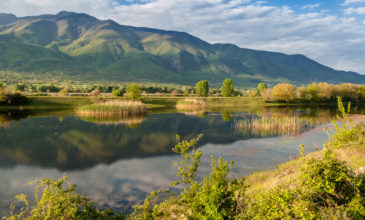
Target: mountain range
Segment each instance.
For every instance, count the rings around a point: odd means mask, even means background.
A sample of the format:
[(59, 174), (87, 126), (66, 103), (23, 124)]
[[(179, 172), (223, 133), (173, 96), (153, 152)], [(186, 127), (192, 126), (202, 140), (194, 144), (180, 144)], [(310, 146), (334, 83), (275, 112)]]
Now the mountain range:
[(10, 14), (0, 13), (0, 71), (16, 72), (22, 74), (44, 74), (48, 77), (60, 77), (83, 80), (124, 81), (193, 84), (197, 81), (205, 79), (214, 85), (218, 85), (226, 78), (232, 78), (237, 86), (255, 86), (259, 82), (275, 83), (280, 82), (289, 82), (297, 84), (303, 84), (315, 81), (319, 82), (342, 83), (340, 82), (365, 83), (365, 76), (353, 72), (339, 71), (323, 65), (300, 54), (294, 55), (241, 48), (232, 44), (211, 44), (187, 33), (121, 25), (111, 20), (101, 20), (86, 14), (63, 11), (55, 15), (47, 15), (20, 17)]

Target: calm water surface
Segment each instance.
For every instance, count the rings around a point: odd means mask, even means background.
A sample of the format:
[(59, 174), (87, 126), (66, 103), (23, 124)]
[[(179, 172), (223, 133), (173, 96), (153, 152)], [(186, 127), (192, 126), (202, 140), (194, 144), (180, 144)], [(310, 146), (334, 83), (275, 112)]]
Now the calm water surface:
[[(144, 199), (147, 192), (164, 187), (168, 187), (170, 182), (176, 179), (176, 168), (171, 164), (179, 158), (170, 150), (176, 142), (175, 137), (178, 133), (184, 138), (191, 138), (199, 134), (204, 134), (198, 146), (203, 152), (202, 164), (199, 171), (200, 177), (209, 174), (210, 155), (221, 156), (226, 160), (235, 160), (235, 165), (231, 177), (243, 176), (258, 170), (272, 169), (279, 164), (298, 155), (299, 144), (304, 144), (307, 151), (313, 151), (316, 147), (320, 147), (327, 138), (323, 128), (329, 125), (330, 120), (336, 112), (334, 109), (271, 108), (249, 113), (241, 110), (236, 112), (213, 112), (196, 114), (172, 113), (162, 113), (150, 114), (143, 118), (133, 119), (116, 122), (80, 118), (76, 116), (33, 116), (25, 111), (9, 112), (0, 112), (0, 216), (8, 214), (9, 206), (14, 200), (14, 196), (19, 193), (25, 193), (31, 195), (34, 187), (28, 186), (26, 182), (39, 178), (47, 177), (58, 178), (66, 174), (78, 187), (78, 191), (84, 193), (90, 197), (102, 207), (112, 207), (119, 210), (130, 210), (131, 205)], [(247, 128), (236, 126), (244, 121), (249, 122), (267, 115), (274, 118), (297, 117), (313, 122), (293, 131), (282, 131), (262, 130), (255, 128)]]

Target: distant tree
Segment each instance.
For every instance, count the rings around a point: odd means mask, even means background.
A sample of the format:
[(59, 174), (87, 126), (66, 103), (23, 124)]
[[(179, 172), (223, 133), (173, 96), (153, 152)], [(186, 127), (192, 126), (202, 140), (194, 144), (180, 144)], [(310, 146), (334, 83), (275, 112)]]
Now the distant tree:
[(15, 85), (15, 90), (20, 91), (24, 91), (26, 87), (26, 85), (22, 84), (19, 84)]
[(196, 95), (200, 97), (204, 97), (208, 96), (209, 90), (209, 85), (207, 81), (206, 80), (202, 80), (202, 81), (197, 82), (195, 88), (196, 86)]
[(69, 92), (68, 88), (64, 87), (66, 88), (64, 88), (59, 92), (60, 94), (65, 96), (69, 94)]
[(267, 90), (267, 86), (266, 83), (259, 83), (257, 87), (257, 95), (260, 96), (261, 96), (261, 94), (266, 88)]
[(294, 85), (287, 83), (280, 83), (282, 84), (277, 84), (273, 89), (273, 90), (272, 94), (274, 99), (277, 100), (288, 102), (293, 101), (296, 95), (296, 89)]
[(124, 93), (124, 90), (120, 88), (118, 89), (116, 89), (112, 91), (112, 96), (115, 97), (123, 97)]
[(265, 89), (261, 94), (262, 97), (264, 101), (273, 101), (272, 91), (273, 93), (272, 89)]
[(129, 99), (133, 100), (137, 100), (140, 99), (141, 89), (137, 84), (131, 84), (127, 86), (126, 90), (128, 94)]
[(100, 92), (97, 88), (95, 89), (92, 91), (91, 90), (90, 96), (96, 97), (100, 95)]
[(232, 79), (228, 78), (224, 80), (222, 86), (221, 90), (221, 94), (225, 97), (229, 97), (233, 95), (234, 91), (234, 85)]
[(0, 88), (3, 88), (4, 87), (2, 83), (0, 81)]

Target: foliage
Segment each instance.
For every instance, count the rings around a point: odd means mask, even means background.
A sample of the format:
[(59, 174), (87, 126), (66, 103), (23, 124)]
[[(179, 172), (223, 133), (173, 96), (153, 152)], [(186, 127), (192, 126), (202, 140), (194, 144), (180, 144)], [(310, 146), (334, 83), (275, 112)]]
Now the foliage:
[(204, 97), (208, 96), (209, 90), (209, 85), (207, 81), (206, 80), (202, 80), (202, 81), (197, 82), (195, 87), (196, 93), (196, 95), (200, 97)]
[(36, 200), (36, 206), (30, 207), (30, 203), (25, 194), (16, 195), (17, 200), (24, 203), (25, 206), (20, 213), (9, 216), (8, 220), (25, 219), (126, 219), (122, 214), (117, 214), (110, 210), (101, 211), (97, 209), (94, 203), (88, 198), (82, 195), (75, 193), (76, 186), (70, 183), (66, 177), (64, 177), (57, 180), (46, 178), (42, 180), (37, 180), (30, 183), (33, 184), (38, 184), (34, 195)]
[(260, 97), (262, 93), (266, 88), (267, 90), (267, 86), (266, 83), (259, 83), (257, 87), (257, 93)]
[(14, 93), (9, 90), (8, 88), (4, 87), (0, 87), (0, 103), (4, 103), (10, 105), (16, 105), (29, 104), (30, 102), (30, 101), (27, 97), (23, 95), (18, 91)]
[(334, 124), (334, 125), (332, 129), (327, 130), (327, 133), (329, 136), (328, 146), (333, 149), (337, 149), (343, 147), (343, 145), (352, 143), (358, 140), (364, 133), (363, 125), (361, 124), (354, 124), (348, 117), (348, 115), (350, 111), (350, 103), (348, 103), (347, 109), (346, 111), (344, 106), (343, 105), (342, 100), (339, 96), (338, 99), (338, 106), (340, 113), (341, 114), (336, 116), (340, 120), (341, 124), (341, 125), (336, 121), (331, 122)]
[(66, 87), (64, 88), (59, 92), (60, 94), (65, 96), (69, 94), (69, 91)]
[(119, 88), (120, 89), (116, 89), (112, 91), (112, 96), (115, 97), (123, 97), (124, 93), (124, 90)]
[(104, 117), (109, 116), (122, 117), (137, 116), (144, 115), (147, 111), (145, 106), (141, 101), (123, 100), (109, 100), (111, 101), (102, 102), (94, 104), (86, 105), (81, 106), (76, 109), (76, 113), (81, 116), (85, 116)]
[(126, 88), (126, 90), (128, 94), (129, 99), (134, 100), (139, 100), (140, 98), (141, 91), (140, 87), (136, 84), (129, 84)]
[(280, 83), (282, 84), (277, 84), (273, 89), (272, 95), (275, 100), (289, 102), (294, 100), (295, 96), (295, 88), (292, 84), (286, 83)]
[[(237, 189), (238, 183), (229, 181), (227, 176), (232, 168), (233, 162), (229, 163), (220, 158), (216, 161), (212, 156), (211, 168), (212, 170), (209, 176), (204, 178), (201, 182), (196, 181), (196, 174), (202, 154), (201, 150), (195, 151), (195, 147), (200, 136), (189, 141), (186, 140), (180, 141), (180, 136), (176, 136), (179, 142), (173, 149), (173, 151), (180, 154), (181, 158), (180, 166), (178, 166), (178, 176), (182, 179), (172, 183), (173, 186), (180, 184), (189, 184), (180, 195), (172, 197), (163, 203), (151, 206), (151, 198), (156, 194), (151, 194), (145, 201), (138, 211), (133, 214), (136, 219), (147, 219), (146, 216), (150, 217), (163, 216), (168, 217), (180, 214), (189, 218), (196, 219), (225, 219), (229, 217), (233, 217), (236, 210), (236, 205), (234, 191)], [(172, 204), (176, 207), (171, 210), (167, 210)]]
[(234, 85), (232, 79), (228, 78), (224, 80), (222, 84), (221, 90), (221, 94), (225, 97), (229, 97), (233, 95), (234, 91)]

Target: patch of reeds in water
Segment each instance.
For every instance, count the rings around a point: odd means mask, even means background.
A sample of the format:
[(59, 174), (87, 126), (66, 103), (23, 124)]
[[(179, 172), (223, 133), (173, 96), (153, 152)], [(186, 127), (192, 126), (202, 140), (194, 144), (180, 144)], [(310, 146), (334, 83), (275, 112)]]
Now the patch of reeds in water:
[(201, 111), (206, 110), (207, 105), (205, 100), (197, 98), (185, 98), (185, 99), (178, 101), (176, 105), (176, 108), (180, 110), (187, 111)]
[(320, 125), (325, 122), (322, 120), (316, 120), (316, 118), (302, 118), (295, 116), (272, 117), (264, 116), (265, 117), (257, 118), (246, 119), (240, 120), (235, 122), (235, 130), (241, 133), (248, 134), (255, 136), (263, 137), (267, 136), (288, 135), (297, 135), (303, 132)]
[(127, 117), (144, 115), (148, 112), (145, 106), (141, 101), (119, 100), (112, 100), (110, 101), (102, 102), (94, 104), (87, 105), (81, 106), (76, 110), (76, 114), (80, 116), (85, 116), (98, 118), (109, 117)]

